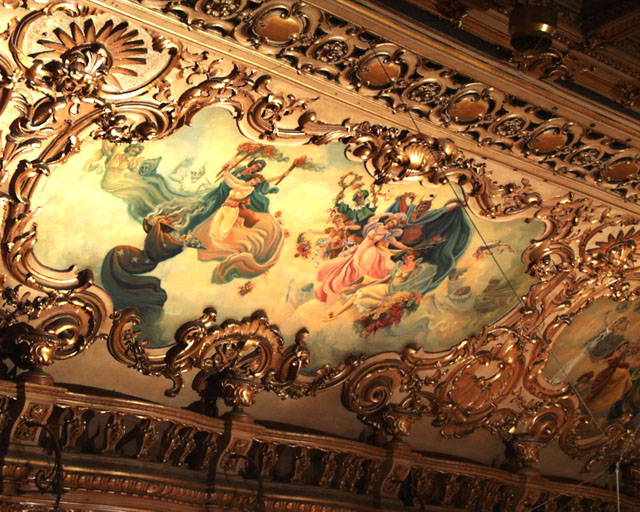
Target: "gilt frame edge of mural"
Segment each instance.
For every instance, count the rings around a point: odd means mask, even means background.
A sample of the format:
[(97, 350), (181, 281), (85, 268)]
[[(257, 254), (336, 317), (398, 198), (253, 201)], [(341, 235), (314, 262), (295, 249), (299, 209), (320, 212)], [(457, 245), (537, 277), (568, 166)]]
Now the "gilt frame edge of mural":
[[(539, 241), (526, 251), (527, 264), (542, 281), (527, 294), (524, 326), (516, 326), (517, 308), (474, 340), (465, 340), (440, 357), (423, 357), (409, 346), (402, 354), (382, 354), (370, 358), (349, 360), (342, 368), (327, 370), (310, 380), (298, 373), (309, 357), (302, 330), (293, 346), (283, 350), (281, 338), (262, 315), (224, 325), (213, 335), (209, 331), (215, 322), (215, 312), (207, 310), (200, 320), (187, 323), (182, 330), (182, 347), (176, 345), (167, 356), (149, 355), (136, 339), (114, 343), (114, 333), (123, 336), (135, 319), (133, 311), (124, 311), (114, 316), (110, 347), (115, 358), (144, 372), (166, 375), (180, 385), (180, 375), (192, 365), (190, 354), (210, 346), (226, 327), (241, 332), (236, 342), (242, 343), (258, 329), (265, 344), (259, 367), (233, 367), (239, 358), (231, 358), (226, 369), (235, 372), (223, 384), (229, 405), (248, 405), (257, 391), (266, 389), (291, 398), (310, 394), (342, 384), (344, 405), (394, 436), (409, 433), (409, 425), (424, 414), (434, 414), (445, 435), (463, 435), (481, 426), (507, 437), (518, 423), (528, 424), (526, 432), (517, 435), (523, 443), (529, 437), (550, 442), (578, 421), (577, 403), (567, 388), (552, 391), (530, 373), (546, 361), (544, 342), (527, 351), (527, 339), (541, 322), (545, 324), (544, 336), (551, 344), (561, 325), (598, 296), (610, 295), (619, 300), (635, 299), (638, 292), (632, 283), (638, 278), (631, 263), (637, 235), (632, 229), (612, 240), (608, 248), (619, 247), (624, 253), (592, 265), (593, 255), (600, 254), (591, 241), (608, 228), (632, 225), (633, 217), (612, 215), (609, 209), (568, 195), (557, 205), (545, 205), (527, 183), (496, 186), (475, 162), (458, 157), (458, 167), (447, 170), (447, 177), (462, 183), (478, 210), (489, 216), (505, 216), (536, 208), (535, 218), (546, 221), (547, 229)], [(48, 176), (49, 168), (64, 162), (80, 146), (75, 136), (90, 125), (62, 122), (50, 114), (54, 107), (66, 106), (68, 99), (59, 97), (64, 65), (54, 65), (47, 69), (22, 66), (23, 79), (18, 78), (9, 59), (2, 58), (3, 75), (16, 77), (4, 85), (3, 111), (11, 100), (10, 89), (22, 80), (42, 96), (17, 118), (3, 155), (3, 173), (8, 192), (4, 197), (2, 261), (6, 272), (18, 285), (3, 284), (5, 305), (14, 310), (4, 320), (5, 336), (14, 337), (13, 357), (29, 368), (52, 363), (55, 358), (71, 357), (87, 348), (109, 325), (109, 300), (86, 273), (49, 273), (33, 259), (31, 249), (36, 237), (30, 219), (30, 197), (38, 181)], [(119, 142), (165, 137), (184, 124), (189, 117), (212, 102), (238, 111), (238, 125), (244, 134), (292, 137), (299, 143), (323, 144), (338, 139), (349, 148), (367, 147), (365, 163), (373, 173), (384, 168), (385, 157), (403, 152), (411, 144), (425, 142), (407, 132), (366, 125), (324, 125), (307, 107), (268, 91), (268, 77), (252, 78), (236, 67), (229, 75), (209, 77), (181, 95), (181, 115), (176, 115), (175, 105), (126, 100), (102, 101), (95, 83), (80, 83), (72, 95), (81, 103), (88, 98), (101, 108), (92, 111), (92, 124), (99, 124), (101, 137)], [(517, 388), (543, 399), (537, 408), (511, 412), (486, 403), (474, 412), (461, 396), (449, 393), (458, 373), (472, 389), (478, 382), (465, 371), (475, 362), (498, 359), (518, 362), (500, 395), (501, 399)], [(32, 143), (38, 124), (48, 133), (53, 126), (55, 137), (41, 137), (44, 149), (36, 160), (18, 160), (20, 144)], [(577, 225), (601, 223), (577, 238), (583, 264), (579, 275), (571, 265), (573, 249), (561, 240), (574, 232)], [(281, 130), (260, 114), (272, 109), (298, 116), (298, 130)], [(559, 314), (564, 305), (546, 310), (563, 295), (569, 299), (569, 313)], [(540, 424), (555, 416), (553, 433), (540, 433)], [(587, 296), (580, 288), (586, 275), (596, 285)], [(407, 393), (401, 404), (388, 401), (395, 389)], [(203, 95), (221, 91), (232, 94), (201, 101)], [(451, 366), (444, 380), (438, 374), (444, 360)], [(434, 170), (426, 178), (435, 183), (442, 181), (442, 176)], [(566, 277), (575, 279), (574, 288), (560, 286)], [(429, 378), (417, 376), (418, 370), (436, 370)], [(9, 181), (7, 166), (18, 164)], [(38, 329), (28, 327), (27, 321), (37, 319)], [(506, 353), (502, 340), (512, 338)], [(43, 9), (69, 4), (55, 3)], [(164, 48), (177, 48), (165, 41)], [(38, 295), (34, 300), (24, 290)]]
[[(461, 73), (443, 64), (440, 46), (436, 46), (439, 57), (432, 62), (443, 68), (437, 72), (426, 69), (421, 60), (430, 61), (429, 54), (406, 47), (390, 35), (398, 21), (385, 19), (378, 31), (362, 31), (364, 41), (377, 41), (365, 45), (367, 52), (358, 57), (353, 51), (360, 28), (343, 10), (290, 0), (272, 0), (259, 3), (259, 12), (252, 12), (248, 0), (210, 6), (207, 0), (200, 0), (192, 6), (169, 0), (131, 0), (125, 4), (134, 11), (154, 14), (196, 33), (209, 35), (217, 40), (255, 49), (259, 56), (267, 55), (282, 63), (278, 65), (308, 76), (324, 75), (347, 91), (355, 91), (368, 98), (372, 105), (398, 113), (412, 112), (417, 119), (448, 130), (469, 151), (475, 143), (480, 143), (486, 153), (508, 165), (529, 170), (534, 174), (548, 174), (551, 179), (559, 179), (563, 187), (575, 187), (587, 195), (597, 193), (597, 199), (615, 203), (637, 215), (637, 179), (631, 176), (624, 179), (613, 178), (612, 168), (623, 163), (637, 167), (639, 160), (636, 147), (623, 144), (621, 135), (612, 135), (610, 122), (598, 127), (599, 133), (583, 118), (589, 110), (583, 106), (580, 120), (569, 114), (570, 108), (562, 114), (554, 114), (552, 106), (542, 109), (521, 98), (515, 89), (488, 83), (485, 69), (484, 80), (469, 72), (468, 81), (461, 85), (451, 78)], [(263, 16), (270, 16), (277, 12), (284, 19), (297, 19), (302, 23), (299, 32), (286, 41), (275, 42), (255, 30)], [(370, 83), (358, 74), (376, 54), (388, 63), (402, 67), (403, 71), (397, 81), (384, 85)], [(484, 112), (472, 120), (460, 120), (452, 110), (458, 102), (468, 100), (473, 96), (484, 105)], [(537, 149), (534, 143), (540, 134), (546, 137), (552, 134), (564, 136), (564, 142), (550, 151)], [(318, 35), (313, 31), (319, 27), (326, 33), (327, 18), (337, 19), (342, 33)], [(337, 61), (321, 53), (342, 42), (348, 47)], [(416, 69), (421, 77), (414, 79), (408, 78)], [(357, 19), (363, 15), (364, 7), (359, 5)], [(440, 93), (428, 89), (436, 85)], [(447, 97), (443, 88), (452, 91)], [(469, 61), (461, 67), (468, 70)], [(627, 148), (613, 148), (621, 144)], [(473, 86), (469, 91), (465, 84)], [(321, 50), (320, 55), (311, 55)]]

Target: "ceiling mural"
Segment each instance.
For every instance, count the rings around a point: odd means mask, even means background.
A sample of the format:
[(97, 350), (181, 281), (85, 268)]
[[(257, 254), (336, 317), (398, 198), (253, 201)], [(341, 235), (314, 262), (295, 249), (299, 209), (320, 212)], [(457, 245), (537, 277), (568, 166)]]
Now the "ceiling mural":
[(560, 333), (554, 344), (555, 358), (549, 361), (543, 374), (552, 384), (570, 380), (596, 418), (603, 422), (624, 417), (637, 419), (637, 414), (640, 410), (640, 360), (638, 356), (640, 349), (640, 340), (637, 335), (640, 324), (640, 311), (636, 303), (622, 302), (617, 303), (608, 299), (599, 299), (575, 317), (574, 322)]
[[(294, 81), (245, 60), (301, 50), (296, 33), (314, 34), (319, 25), (350, 38), (353, 54), (371, 64), (363, 39), (317, 9), (265, 2), (256, 25), (234, 13), (206, 14), (220, 20), (216, 27), (251, 48), (230, 56), (205, 39), (198, 44), (176, 41), (122, 16), (68, 3), (22, 5), (7, 14), (8, 29), (0, 43), (0, 108), (4, 111), (1, 179), (3, 215), (0, 268), (2, 356), (31, 382), (49, 385), (54, 381), (42, 370), (62, 359), (96, 367), (107, 352), (124, 371), (146, 375), (150, 386), (158, 386), (157, 376), (172, 382), (166, 397), (174, 397), (188, 381), (200, 396), (202, 411), (214, 415), (220, 402), (235, 410), (252, 405), (258, 392), (293, 400), (339, 389), (340, 404), (374, 430), (393, 439), (409, 435), (412, 424), (427, 416), (444, 437), (461, 437), (482, 428), (503, 440), (515, 469), (527, 468), (538, 462), (541, 449), (557, 441), (562, 450), (586, 465), (614, 463), (625, 454), (627, 482), (637, 482), (637, 351), (640, 239), (636, 218), (619, 199), (603, 202), (492, 162), (493, 145), (556, 169), (582, 154), (594, 157), (590, 186), (596, 190), (606, 172), (618, 172), (615, 184), (635, 194), (636, 150), (607, 136), (587, 132), (573, 122), (545, 114), (494, 88), (458, 78), (381, 42), (379, 48), (396, 56), (374, 62), (413, 79), (420, 68), (440, 99), (420, 112), (435, 121), (428, 135), (350, 105), (301, 76)], [(373, 65), (339, 70), (341, 84), (361, 70), (359, 87), (389, 105), (405, 93), (388, 84), (371, 85), (382, 76)], [(461, 131), (479, 143), (473, 151), (457, 147)], [(116, 438), (120, 419), (113, 417), (108, 426)], [(122, 381), (118, 392), (132, 393)], [(399, 465), (404, 479), (411, 468)]]
[[(544, 229), (544, 223), (520, 219), (497, 223), (475, 217), (475, 229), (463, 211), (461, 188), (455, 193), (447, 187), (417, 189), (413, 182), (381, 190), (359, 166), (345, 159), (341, 144), (318, 147), (291, 148), (255, 143), (241, 136), (227, 111), (213, 108), (197, 115), (192, 124), (163, 141), (117, 146), (111, 143), (89, 144), (49, 181), (39, 203), (43, 210), (38, 214), (39, 241), (34, 248), (40, 262), (58, 269), (72, 264), (91, 269), (118, 309), (137, 305), (141, 312), (140, 334), (154, 346), (171, 345), (176, 329), (208, 305), (216, 306), (221, 316), (240, 318), (262, 308), (287, 338), (305, 326), (311, 332), (307, 341), (316, 365), (340, 363), (348, 354), (399, 350), (411, 341), (431, 352), (445, 350), (507, 313), (536, 280), (527, 274), (521, 254)], [(468, 318), (464, 323), (454, 321), (461, 313)]]

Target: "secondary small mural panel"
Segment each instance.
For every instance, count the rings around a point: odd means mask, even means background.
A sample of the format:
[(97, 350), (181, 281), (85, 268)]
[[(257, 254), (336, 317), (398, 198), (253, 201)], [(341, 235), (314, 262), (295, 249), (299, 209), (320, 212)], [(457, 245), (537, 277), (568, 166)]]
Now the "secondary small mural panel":
[[(204, 306), (215, 306), (221, 318), (242, 317), (262, 308), (288, 337), (305, 325), (311, 332), (309, 343), (315, 364), (336, 363), (351, 353), (397, 350), (412, 341), (432, 351), (444, 350), (507, 313), (518, 302), (511, 285), (522, 296), (535, 280), (526, 274), (520, 255), (542, 231), (542, 223), (519, 219), (497, 222), (474, 218), (484, 237), (484, 242), (476, 233), (455, 194), (445, 186), (429, 190), (409, 182), (376, 189), (359, 165), (345, 159), (342, 144), (289, 148), (253, 143), (241, 137), (227, 111), (211, 109), (196, 116), (193, 127), (186, 127), (167, 140), (118, 147), (108, 143), (91, 143), (65, 167), (56, 171), (39, 200), (43, 207), (39, 220), (39, 239), (35, 252), (44, 263), (57, 268), (73, 264), (91, 268), (118, 308), (137, 305), (142, 315), (141, 331), (153, 347), (169, 344), (178, 325), (198, 317)], [(512, 284), (507, 283), (489, 253), (493, 251)]]
[(602, 421), (621, 418), (625, 415), (636, 415), (640, 410), (640, 324), (640, 304), (630, 303), (618, 303), (608, 299), (600, 299), (575, 317), (571, 325), (563, 330), (553, 346), (553, 356), (549, 361), (543, 375), (552, 383), (571, 382), (586, 404), (597, 419)]

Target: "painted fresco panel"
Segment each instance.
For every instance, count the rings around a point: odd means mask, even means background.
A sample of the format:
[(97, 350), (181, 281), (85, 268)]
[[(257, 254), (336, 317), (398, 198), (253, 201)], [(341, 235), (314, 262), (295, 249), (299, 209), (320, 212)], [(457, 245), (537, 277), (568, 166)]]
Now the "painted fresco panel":
[(227, 111), (212, 109), (197, 115), (193, 124), (166, 140), (123, 146), (92, 142), (51, 178), (40, 197), (38, 259), (58, 269), (72, 264), (93, 269), (97, 282), (111, 294), (116, 307), (138, 306), (142, 316), (141, 332), (155, 347), (169, 344), (177, 327), (198, 316), (205, 306), (215, 306), (221, 318), (240, 318), (262, 308), (288, 337), (304, 326), (311, 331), (309, 342), (314, 364), (335, 363), (351, 353), (397, 350), (412, 341), (433, 352), (446, 349), (507, 313), (518, 300), (491, 257), (492, 250), (519, 296), (524, 294), (535, 280), (526, 274), (520, 254), (542, 230), (542, 223), (517, 219), (499, 222), (473, 218), (485, 239), (480, 239), (452, 190), (447, 187), (428, 189), (411, 182), (375, 189), (361, 166), (345, 159), (343, 145), (278, 147), (251, 142), (240, 135)]
[(608, 299), (599, 299), (573, 319), (572, 324), (563, 330), (553, 346), (553, 356), (549, 361), (543, 374), (551, 383), (558, 384), (565, 382), (571, 382), (597, 420), (620, 419), (624, 415), (636, 415), (640, 408), (640, 338), (637, 334), (640, 330), (640, 304), (627, 302), (617, 303)]

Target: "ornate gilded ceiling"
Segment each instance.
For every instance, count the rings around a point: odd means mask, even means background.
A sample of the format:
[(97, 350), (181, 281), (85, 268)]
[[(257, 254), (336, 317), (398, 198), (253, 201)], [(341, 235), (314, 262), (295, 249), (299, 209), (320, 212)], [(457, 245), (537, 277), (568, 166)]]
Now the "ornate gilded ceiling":
[[(365, 4), (237, 1), (188, 3), (155, 1), (117, 3), (19, 2), (2, 10), (1, 68), (3, 241), (2, 246), (3, 356), (32, 380), (50, 383), (42, 368), (60, 380), (156, 399), (162, 385), (170, 406), (180, 392), (211, 414), (218, 407), (251, 407), (259, 393), (291, 400), (326, 394), (322, 415), (346, 411), (389, 438), (411, 435), (412, 424), (428, 419), (446, 439), (487, 432), (505, 443), (511, 470), (534, 466), (544, 448), (560, 449), (587, 469), (622, 462), (626, 493), (638, 483), (639, 365), (638, 314), (638, 123), (630, 116), (539, 80), (438, 33), (418, 34)], [(314, 422), (283, 406), (264, 419), (312, 427)]]
[[(459, 37), (464, 32), (478, 38), (475, 42), (484, 41), (484, 50), (511, 62), (517, 69), (543, 80), (559, 81), (560, 87), (566, 87), (581, 95), (597, 95), (619, 104), (623, 108), (638, 111), (638, 80), (640, 73), (638, 55), (640, 9), (634, 0), (621, 0), (613, 3), (600, 0), (558, 0), (551, 3), (558, 17), (557, 31), (551, 48), (536, 55), (524, 55), (511, 51), (508, 27), (510, 10), (513, 2), (506, 0), (477, 1), (473, 0), (406, 0), (393, 6), (400, 11), (409, 12), (416, 18), (428, 24), (431, 15), (445, 20), (458, 28), (450, 30)], [(533, 5), (544, 5), (550, 2), (527, 2)]]
[[(304, 73), (322, 77), (383, 104), (398, 112), (408, 112), (459, 133), (478, 143), (519, 156), (522, 160), (535, 162), (558, 173), (590, 182), (635, 201), (634, 180), (638, 170), (638, 149), (628, 135), (637, 135), (637, 129), (630, 128), (626, 137), (610, 118), (602, 127), (590, 113), (585, 119), (572, 106), (566, 112), (562, 107), (564, 102), (525, 93), (528, 85), (524, 79), (514, 87), (511, 66), (506, 64), (502, 70), (488, 69), (476, 61), (465, 73), (458, 62), (451, 63), (452, 44), (420, 36), (409, 39), (412, 28), (405, 27), (391, 37), (379, 36), (380, 31), (388, 32), (394, 19), (375, 16), (367, 23), (361, 22), (366, 16), (366, 7), (348, 10), (338, 2), (329, 5), (324, 12), (308, 4), (303, 9), (295, 2), (280, 2), (277, 9), (264, 6), (257, 10), (252, 3), (233, 2), (221, 12), (200, 8), (191, 9), (181, 2), (141, 2), (144, 6), (176, 17), (188, 25), (259, 50)], [(282, 23), (280, 38), (271, 39), (262, 25), (274, 27)], [(512, 86), (497, 84), (506, 79)], [(296, 23), (299, 29), (293, 34), (291, 29)], [(372, 26), (372, 31), (364, 30), (362, 26)], [(288, 22), (276, 22), (283, 16)], [(534, 67), (544, 63), (527, 63)], [(554, 92), (561, 97), (562, 89)]]

